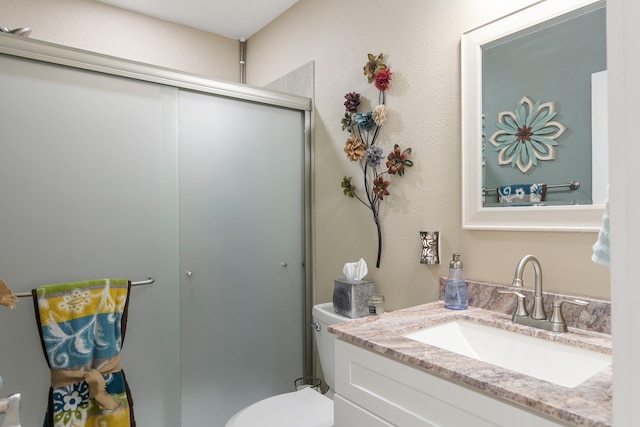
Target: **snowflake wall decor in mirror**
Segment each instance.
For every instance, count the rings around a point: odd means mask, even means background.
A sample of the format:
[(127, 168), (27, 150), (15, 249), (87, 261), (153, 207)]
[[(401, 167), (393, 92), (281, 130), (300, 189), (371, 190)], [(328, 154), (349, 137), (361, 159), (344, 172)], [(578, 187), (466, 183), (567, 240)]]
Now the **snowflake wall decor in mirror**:
[(523, 96), (517, 104), (515, 112), (505, 111), (499, 113), (496, 125), (499, 129), (488, 139), (495, 147), (495, 151), (499, 151), (498, 160), (499, 165), (511, 165), (512, 169), (516, 167), (524, 174), (532, 167), (538, 167), (538, 161), (547, 161), (555, 159), (555, 147), (559, 145), (556, 140), (568, 129), (557, 121), (553, 120), (557, 114), (554, 101), (543, 103), (539, 100), (534, 103), (528, 96)]

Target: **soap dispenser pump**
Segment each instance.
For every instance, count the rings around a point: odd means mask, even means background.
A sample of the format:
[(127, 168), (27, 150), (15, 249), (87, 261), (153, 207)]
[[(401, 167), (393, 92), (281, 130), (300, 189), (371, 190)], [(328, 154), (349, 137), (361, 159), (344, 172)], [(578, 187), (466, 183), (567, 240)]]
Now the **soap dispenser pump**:
[(454, 253), (449, 265), (449, 275), (445, 287), (444, 306), (449, 309), (458, 310), (463, 310), (468, 308), (468, 292), (466, 283), (463, 276), (463, 265), (460, 259), (460, 254)]

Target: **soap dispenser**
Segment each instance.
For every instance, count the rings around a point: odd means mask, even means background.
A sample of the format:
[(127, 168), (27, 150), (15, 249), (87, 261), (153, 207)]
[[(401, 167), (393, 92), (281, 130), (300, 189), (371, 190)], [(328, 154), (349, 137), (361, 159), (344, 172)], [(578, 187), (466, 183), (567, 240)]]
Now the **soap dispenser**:
[(458, 310), (468, 309), (468, 292), (466, 283), (463, 276), (463, 265), (460, 259), (460, 254), (454, 253), (449, 265), (449, 275), (445, 287), (444, 306), (449, 309)]

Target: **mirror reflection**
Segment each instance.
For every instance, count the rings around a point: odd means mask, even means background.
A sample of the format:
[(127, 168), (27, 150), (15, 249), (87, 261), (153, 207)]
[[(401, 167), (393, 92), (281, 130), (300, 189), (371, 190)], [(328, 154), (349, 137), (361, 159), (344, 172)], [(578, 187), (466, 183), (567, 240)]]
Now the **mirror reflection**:
[[(530, 6), (462, 34), (461, 40), (462, 76), (462, 217), (464, 229), (489, 230), (598, 231), (601, 226), (608, 180), (607, 119), (605, 0), (561, 0), (536, 2)], [(509, 199), (500, 203), (497, 195), (501, 187)]]
[(604, 2), (593, 7), (584, 8), (497, 39), (482, 46), (482, 170), (483, 206), (572, 205), (603, 204), (607, 182), (606, 135), (606, 20)]

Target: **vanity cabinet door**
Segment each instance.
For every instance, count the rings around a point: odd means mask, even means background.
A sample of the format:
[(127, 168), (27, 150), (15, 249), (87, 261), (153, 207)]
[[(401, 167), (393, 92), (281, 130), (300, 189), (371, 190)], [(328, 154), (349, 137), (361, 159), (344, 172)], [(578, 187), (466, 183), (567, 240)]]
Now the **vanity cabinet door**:
[[(350, 427), (356, 425), (414, 427), (457, 427), (461, 426), (488, 427), (502, 426), (537, 427), (560, 426), (567, 425), (538, 414), (534, 413), (463, 386), (438, 377), (418, 368), (407, 365), (384, 356), (346, 342), (339, 340), (336, 343), (336, 380), (336, 388), (334, 422), (334, 427)], [(368, 414), (367, 423), (354, 423), (358, 416), (366, 416), (358, 412)]]
[(343, 398), (339, 395), (334, 395), (334, 427), (341, 426), (356, 426), (379, 427), (393, 427), (393, 425), (383, 420), (372, 413), (357, 405)]

